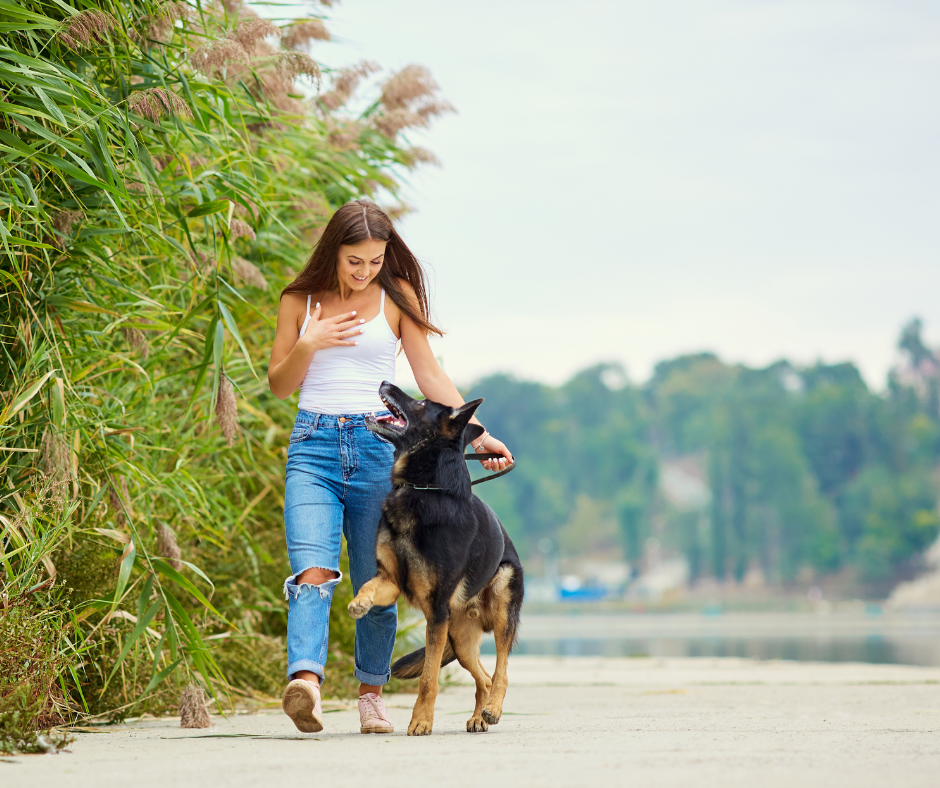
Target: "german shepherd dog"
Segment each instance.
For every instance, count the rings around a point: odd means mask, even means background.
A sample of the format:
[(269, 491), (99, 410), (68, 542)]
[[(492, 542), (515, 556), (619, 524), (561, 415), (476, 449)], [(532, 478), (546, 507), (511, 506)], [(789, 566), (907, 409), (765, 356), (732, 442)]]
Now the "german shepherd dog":
[[(508, 683), (507, 659), (516, 641), (523, 593), (523, 570), (515, 548), (493, 510), (471, 493), (470, 476), (463, 455), (466, 445), (484, 433), (478, 425), (468, 423), (482, 398), (454, 409), (429, 400), (417, 401), (387, 381), (378, 390), (392, 417), (366, 419), (367, 429), (394, 444), (393, 489), (384, 501), (377, 533), (377, 575), (362, 587), (347, 608), (352, 618), (361, 619), (375, 605), (391, 605), (402, 593), (410, 605), (422, 611), (426, 619), (426, 646), (394, 662), (391, 675), (400, 678), (422, 677), (407, 735), (431, 734), (440, 667), (456, 659), (476, 680), (476, 700), (473, 716), (465, 723), (468, 732), (481, 732), (498, 723)], [(497, 657), (492, 678), (480, 664), (479, 647), (484, 632), (494, 632)]]

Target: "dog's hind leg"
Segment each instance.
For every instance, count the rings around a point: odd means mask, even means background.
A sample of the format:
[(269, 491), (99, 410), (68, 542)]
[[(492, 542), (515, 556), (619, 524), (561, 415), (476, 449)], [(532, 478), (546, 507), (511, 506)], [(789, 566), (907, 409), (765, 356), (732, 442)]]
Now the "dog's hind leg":
[(419, 684), (419, 691), (408, 730), (408, 735), (428, 735), (432, 732), (435, 700), (438, 693), (439, 672), (445, 648), (448, 642), (449, 623), (446, 614), (437, 620), (433, 615), (427, 621), (424, 665)]
[(499, 723), (502, 712), (502, 706), (508, 686), (508, 658), (515, 642), (519, 608), (521, 604), (521, 592), (517, 594), (513, 582), (514, 567), (503, 566), (497, 574), (492, 590), (495, 604), (493, 614), (494, 635), (497, 657), (496, 664), (492, 679), (491, 689), (482, 712), (482, 717), (490, 726)]
[(478, 624), (465, 618), (456, 618), (452, 620), (449, 632), (451, 641), (459, 663), (473, 676), (476, 686), (475, 707), (472, 717), (466, 722), (467, 732), (486, 732), (488, 725), (481, 715), (482, 709), (490, 691), (491, 681), (479, 661), (479, 646), (482, 633)]
[(360, 619), (366, 615), (374, 605), (384, 606), (393, 604), (398, 598), (400, 594), (400, 590), (394, 582), (380, 574), (367, 582), (361, 587), (357, 595), (348, 605), (348, 613), (355, 619)]
[(482, 717), (489, 725), (494, 725), (499, 722), (501, 715), (503, 702), (508, 685), (508, 677), (507, 670), (509, 653), (513, 642), (513, 633), (509, 631), (508, 618), (501, 609), (496, 618), (494, 633), (497, 657), (495, 669), (492, 678), (491, 688), (482, 711)]

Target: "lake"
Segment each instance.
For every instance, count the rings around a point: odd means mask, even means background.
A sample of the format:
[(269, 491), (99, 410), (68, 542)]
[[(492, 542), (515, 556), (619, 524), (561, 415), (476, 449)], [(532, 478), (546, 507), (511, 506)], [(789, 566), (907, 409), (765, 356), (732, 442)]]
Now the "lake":
[[(519, 645), (515, 653), (532, 655), (634, 657), (734, 657), (807, 661), (887, 663), (940, 666), (940, 612), (908, 613), (883, 613), (878, 606), (864, 612), (799, 613), (649, 614), (617, 613), (523, 613)], [(482, 653), (496, 653), (491, 635), (483, 641)]]

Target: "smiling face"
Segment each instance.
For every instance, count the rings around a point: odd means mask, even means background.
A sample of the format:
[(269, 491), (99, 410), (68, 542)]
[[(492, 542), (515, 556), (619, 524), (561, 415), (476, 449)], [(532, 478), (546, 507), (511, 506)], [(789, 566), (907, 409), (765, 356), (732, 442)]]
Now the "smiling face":
[(383, 265), (387, 242), (369, 239), (353, 245), (340, 245), (338, 254), (336, 271), (341, 290), (354, 291), (362, 291), (377, 277)]

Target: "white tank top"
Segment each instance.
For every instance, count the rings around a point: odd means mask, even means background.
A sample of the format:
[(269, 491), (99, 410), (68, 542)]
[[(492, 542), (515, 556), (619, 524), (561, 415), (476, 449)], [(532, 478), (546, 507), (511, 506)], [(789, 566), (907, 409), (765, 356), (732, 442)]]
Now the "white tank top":
[[(300, 387), (299, 408), (306, 411), (332, 415), (367, 413), (386, 409), (378, 394), (379, 385), (386, 380), (391, 381), (395, 379), (397, 340), (386, 318), (384, 308), (385, 292), (382, 288), (379, 313), (376, 317), (360, 326), (364, 332), (354, 339), (359, 343), (355, 346), (337, 346), (316, 350)], [(307, 314), (300, 330), (300, 337), (304, 334), (311, 317), (310, 312), (311, 295), (307, 297)]]

